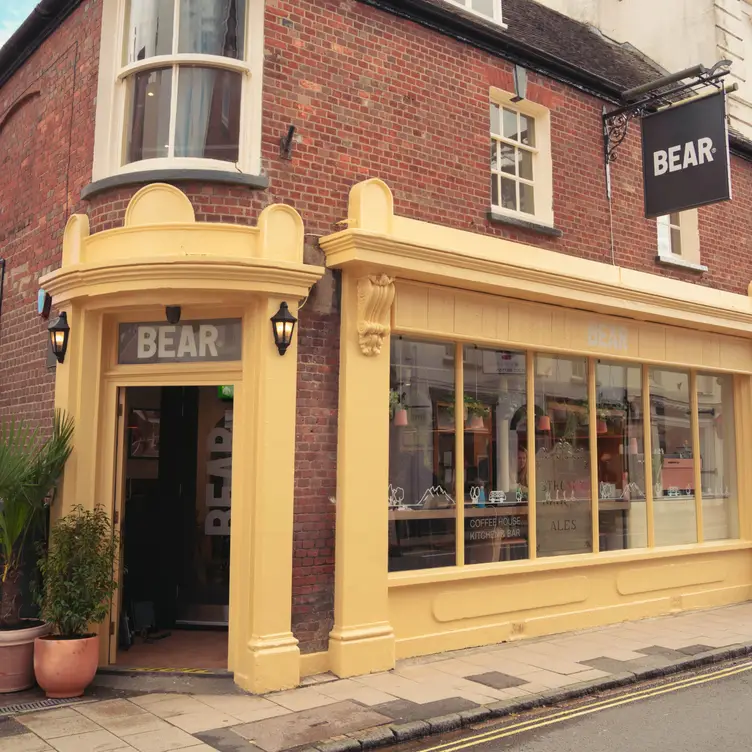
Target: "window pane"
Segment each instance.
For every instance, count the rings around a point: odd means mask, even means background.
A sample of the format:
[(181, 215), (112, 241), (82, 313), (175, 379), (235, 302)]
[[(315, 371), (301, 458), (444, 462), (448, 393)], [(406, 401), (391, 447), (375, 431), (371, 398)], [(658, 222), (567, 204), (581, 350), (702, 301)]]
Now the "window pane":
[(472, 564), (528, 558), (526, 376), (525, 353), (464, 347), (464, 402), (465, 406), (464, 463), (465, 471), (464, 510), (465, 563)]
[(498, 142), (492, 138), (490, 147), (491, 167), (491, 171), (499, 171), (498, 148)]
[(512, 140), (518, 140), (518, 133), (517, 112), (503, 108), (503, 136)]
[(666, 255), (670, 254), (672, 250), (671, 245), (671, 233), (668, 214), (656, 218), (658, 251), (659, 255)]
[(517, 211), (516, 186), (516, 182), (513, 180), (501, 178), (502, 200), (501, 207)]
[(494, 104), (490, 104), (490, 113), (491, 133), (497, 135), (501, 135), (501, 111), (498, 105)]
[(519, 176), (525, 179), (533, 180), (533, 157), (532, 153), (519, 148), (517, 152)]
[(521, 114), (520, 117), (521, 128), (520, 139), (522, 143), (534, 147), (535, 145), (535, 119)]
[(454, 384), (454, 351), (448, 356), (445, 344), (420, 342), (394, 337), (391, 341), (390, 399), (389, 525), (389, 571), (395, 571), (450, 566), (456, 564), (455, 447)]
[(537, 544), (539, 557), (592, 552), (592, 519), (588, 411), (587, 360), (553, 356), (537, 355), (535, 359), (536, 463), (536, 488)]
[(681, 255), (681, 236), (680, 229), (672, 227), (670, 232), (671, 234), (671, 250), (674, 254)]
[(520, 211), (525, 213), (534, 214), (534, 190), (533, 186), (521, 183), (519, 184), (520, 194)]
[(245, 14), (245, 0), (180, 0), (179, 52), (208, 54), (240, 59), (244, 58)]
[(697, 375), (699, 412), (701, 470), (704, 540), (719, 540), (739, 537), (738, 504), (736, 485), (736, 466), (733, 393), (733, 377), (729, 375)]
[(128, 79), (130, 113), (127, 121), (129, 125), (126, 137), (126, 163), (147, 159), (164, 157), (168, 157), (172, 68), (165, 68), (135, 74)]
[(491, 176), (491, 182), (492, 204), (494, 206), (500, 206), (499, 193), (499, 182), (500, 178), (495, 174)]
[(124, 60), (128, 63), (158, 55), (172, 54), (174, 10), (174, 0), (130, 0), (127, 5), (125, 20)]
[(693, 543), (697, 541), (694, 489), (694, 465), (690, 414), (689, 373), (657, 369), (650, 369), (651, 438), (653, 467), (655, 544), (663, 546)]
[(599, 496), (599, 549), (605, 551), (647, 547), (647, 519), (645, 495), (644, 446), (642, 403), (641, 368), (637, 366), (597, 363), (596, 368), (596, 420)]
[(500, 163), (501, 171), (508, 174), (515, 175), (516, 159), (516, 151), (515, 147), (499, 141), (500, 153)]
[(471, 8), (477, 12), (482, 14), (492, 19), (494, 18), (494, 4), (500, 2), (500, 0), (471, 0)]
[(202, 157), (234, 162), (238, 161), (241, 85), (241, 74), (225, 70), (187, 66), (179, 68), (175, 157)]

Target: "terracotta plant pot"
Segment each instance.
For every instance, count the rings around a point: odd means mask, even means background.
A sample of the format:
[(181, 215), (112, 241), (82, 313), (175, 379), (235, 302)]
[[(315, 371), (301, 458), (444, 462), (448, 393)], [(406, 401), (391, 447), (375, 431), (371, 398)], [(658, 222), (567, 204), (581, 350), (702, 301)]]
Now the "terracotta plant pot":
[(27, 689), (34, 685), (34, 668), (33, 659), (35, 640), (40, 637), (50, 632), (50, 625), (43, 623), (34, 623), (34, 625), (26, 628), (0, 631), (0, 693), (6, 693), (19, 691)]
[(95, 635), (76, 639), (61, 639), (53, 637), (42, 637), (35, 640), (34, 659), (34, 671), (38, 683), (45, 692), (48, 698), (68, 698), (81, 696), (88, 685), (92, 682), (97, 670), (99, 653), (99, 637)]

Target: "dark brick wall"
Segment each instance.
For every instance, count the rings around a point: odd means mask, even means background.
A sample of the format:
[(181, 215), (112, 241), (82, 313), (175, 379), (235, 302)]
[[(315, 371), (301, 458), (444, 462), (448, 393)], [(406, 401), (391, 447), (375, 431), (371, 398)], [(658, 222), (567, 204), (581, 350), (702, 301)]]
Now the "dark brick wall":
[(3, 307), (0, 319), (0, 416), (22, 416), (50, 425), (53, 400), (54, 373), (46, 368), (47, 343), (45, 325), (36, 314), (37, 279), (59, 265), (62, 235), (69, 213), (86, 210), (79, 198), (82, 187), (90, 181), (99, 47), (100, 5), (90, 0), (79, 7), (0, 91), (0, 255), (7, 263)]
[[(752, 261), (747, 249), (752, 228), (752, 167), (741, 159), (733, 158), (734, 202), (700, 210), (702, 256), (709, 269), (705, 275), (657, 266), (655, 222), (643, 219), (638, 125), (633, 128), (612, 171), (614, 198), (610, 208), (606, 196), (600, 100), (532, 73), (528, 97), (551, 108), (555, 223), (564, 233), (558, 239), (489, 222), (488, 87), (511, 88), (511, 66), (498, 58), (353, 0), (268, 0), (265, 27), (263, 170), (270, 180), (269, 190), (259, 191), (198, 183), (180, 184), (194, 205), (198, 220), (255, 224), (260, 211), (271, 202), (289, 203), (302, 214), (306, 228), (306, 260), (323, 263), (316, 239), (339, 228), (335, 223), (346, 217), (348, 191), (355, 182), (381, 176), (394, 192), (397, 213), (545, 248), (745, 294), (752, 272)], [(61, 232), (68, 213), (88, 210), (93, 233), (120, 225), (133, 188), (113, 190), (81, 203), (79, 190), (90, 180), (100, 0), (89, 0), (0, 92), (0, 114), (38, 78), (43, 91), (0, 128), (0, 158), (12, 180), (0, 185), (0, 253), (8, 258), (10, 275), (0, 333), (0, 412), (48, 416), (52, 400), (52, 378), (44, 366), (45, 341), (33, 307), (37, 275), (59, 263)], [(301, 312), (299, 328), (299, 379), (296, 473), (293, 624), (304, 653), (325, 649), (332, 618), (334, 507), (330, 500), (335, 492), (339, 316), (334, 278), (327, 274)], [(292, 161), (279, 159), (279, 139), (293, 123), (299, 130)], [(73, 63), (78, 55), (72, 145), (69, 149)]]

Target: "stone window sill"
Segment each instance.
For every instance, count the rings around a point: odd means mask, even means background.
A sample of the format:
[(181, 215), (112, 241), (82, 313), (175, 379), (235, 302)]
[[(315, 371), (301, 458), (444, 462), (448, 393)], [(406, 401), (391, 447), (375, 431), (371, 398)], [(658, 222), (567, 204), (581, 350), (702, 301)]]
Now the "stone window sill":
[(99, 193), (113, 188), (157, 182), (173, 182), (186, 181), (209, 182), (246, 187), (250, 189), (268, 189), (269, 182), (267, 177), (231, 171), (224, 171), (208, 169), (176, 169), (161, 169), (137, 171), (115, 175), (91, 183), (82, 190), (81, 199), (89, 199)]
[(554, 237), (562, 237), (563, 233), (560, 229), (544, 223), (533, 218), (529, 219), (508, 215), (491, 209), (488, 213), (487, 218), (494, 223), (503, 224), (519, 228), (536, 232)]
[(656, 256), (656, 262), (662, 265), (672, 266), (701, 273), (708, 271), (708, 267), (704, 265), (692, 262), (675, 255), (662, 255), (660, 254)]

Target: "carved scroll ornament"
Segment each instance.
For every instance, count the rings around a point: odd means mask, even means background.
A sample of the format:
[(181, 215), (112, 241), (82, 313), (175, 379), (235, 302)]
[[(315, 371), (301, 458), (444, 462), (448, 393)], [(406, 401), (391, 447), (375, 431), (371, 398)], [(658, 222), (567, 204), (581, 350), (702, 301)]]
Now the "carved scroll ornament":
[(384, 338), (390, 331), (389, 319), (391, 306), (395, 297), (394, 279), (383, 274), (379, 275), (369, 275), (359, 279), (357, 285), (358, 315), (358, 332), (360, 348), (364, 355), (371, 356), (380, 354)]

